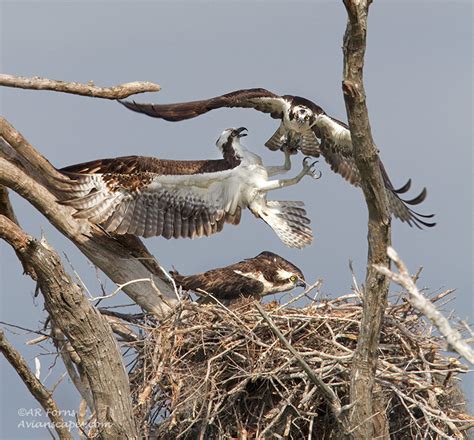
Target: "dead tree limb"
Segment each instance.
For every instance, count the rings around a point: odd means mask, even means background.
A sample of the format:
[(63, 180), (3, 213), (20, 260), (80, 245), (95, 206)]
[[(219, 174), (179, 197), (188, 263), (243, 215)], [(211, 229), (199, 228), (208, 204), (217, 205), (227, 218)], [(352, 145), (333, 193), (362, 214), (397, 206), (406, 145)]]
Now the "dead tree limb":
[(85, 220), (77, 219), (72, 216), (73, 210), (57, 203), (56, 191), (61, 183), (58, 179), (65, 179), (44, 157), (39, 154), (17, 130), (4, 119), (0, 117), (0, 184), (10, 188), (32, 204), (63, 234), (67, 237), (98, 267), (117, 284), (121, 285), (135, 279), (149, 278), (153, 283), (130, 283), (123, 290), (131, 299), (145, 310), (160, 316), (165, 316), (177, 301), (173, 287), (164, 274), (160, 265), (138, 238), (131, 236), (111, 236), (98, 227)]
[(51, 392), (47, 390), (38, 378), (32, 373), (23, 357), (8, 341), (5, 337), (3, 331), (0, 331), (0, 350), (7, 360), (12, 366), (25, 384), (30, 392), (42, 407), (50, 420), (61, 440), (72, 440), (73, 438), (67, 427), (67, 426), (55, 401), (52, 397)]
[(389, 268), (389, 260), (385, 252), (391, 241), (391, 224), (383, 182), (379, 166), (378, 152), (372, 137), (365, 97), (363, 81), (363, 71), (367, 29), (367, 15), (371, 0), (343, 0), (348, 14), (348, 21), (343, 43), (344, 67), (342, 86), (351, 134), (354, 157), (361, 176), (361, 185), (368, 208), (368, 260), (363, 300), (364, 306), (358, 343), (353, 362), (350, 399), (354, 406), (350, 417), (354, 438), (374, 438), (386, 434), (374, 432), (372, 395), (377, 358), (377, 350), (389, 284), (388, 279), (374, 268), (374, 263)]
[(381, 272), (387, 277), (408, 291), (408, 300), (413, 307), (427, 317), (431, 322), (445, 338), (448, 346), (466, 359), (474, 366), (474, 351), (462, 337), (460, 333), (450, 325), (449, 320), (442, 315), (437, 309), (435, 305), (418, 290), (404, 263), (399, 257), (396, 251), (392, 247), (388, 247), (387, 253), (390, 259), (394, 262), (398, 269), (398, 274), (382, 266), (375, 265), (375, 269)]
[(46, 243), (38, 241), (24, 233), (17, 225), (5, 217), (0, 215), (0, 236), (15, 249), (22, 259), (27, 261), (34, 268), (39, 286), (44, 296), (46, 309), (56, 325), (60, 328), (80, 358), (87, 376), (93, 398), (98, 429), (102, 439), (138, 439), (137, 429), (133, 416), (132, 405), (128, 377), (122, 361), (121, 353), (107, 321), (89, 302), (80, 289), (65, 272), (60, 259), (56, 252)]
[(157, 84), (149, 82), (131, 82), (122, 84), (112, 87), (97, 87), (91, 82), (84, 84), (73, 82), (67, 82), (38, 77), (26, 78), (28, 77), (21, 77), (5, 74), (0, 74), (0, 86), (19, 88), (26, 89), (55, 91), (85, 96), (115, 100), (119, 99), (123, 99), (135, 94), (147, 92), (158, 92), (162, 88)]

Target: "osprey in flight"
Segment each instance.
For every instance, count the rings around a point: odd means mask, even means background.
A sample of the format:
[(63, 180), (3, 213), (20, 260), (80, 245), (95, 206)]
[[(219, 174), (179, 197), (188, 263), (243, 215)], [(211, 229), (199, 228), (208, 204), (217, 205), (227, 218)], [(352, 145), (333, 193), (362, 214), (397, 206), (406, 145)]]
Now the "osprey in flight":
[[(251, 108), (269, 114), (273, 118), (282, 120), (279, 127), (265, 145), (272, 150), (287, 148), (294, 154), (298, 149), (304, 154), (316, 157), (323, 156), (333, 171), (339, 174), (353, 185), (360, 186), (360, 175), (353, 156), (351, 137), (348, 125), (326, 114), (323, 109), (311, 101), (301, 97), (289, 95), (280, 96), (261, 88), (240, 90), (209, 99), (175, 104), (141, 104), (134, 102), (118, 101), (130, 110), (170, 121), (179, 121), (193, 118), (218, 108), (231, 107)], [(423, 220), (434, 216), (420, 214), (411, 209), (408, 205), (417, 205), (425, 200), (427, 193), (425, 187), (416, 198), (406, 200), (401, 198), (399, 194), (404, 194), (411, 188), (411, 179), (401, 188), (395, 190), (382, 163), (379, 159), (379, 165), (385, 186), (391, 213), (403, 222), (420, 227), (431, 227), (436, 224)]]
[(160, 236), (167, 238), (192, 238), (210, 235), (221, 231), (225, 223), (239, 224), (242, 209), (248, 208), (254, 215), (267, 223), (287, 246), (301, 248), (310, 244), (313, 237), (303, 202), (295, 201), (271, 201), (266, 198), (268, 191), (296, 184), (307, 174), (317, 179), (313, 163), (309, 164), (305, 158), (302, 171), (295, 177), (290, 179), (268, 180), (269, 176), (285, 172), (291, 167), (288, 153), (283, 166), (264, 167), (260, 157), (241, 146), (240, 138), (246, 135), (245, 127), (224, 130), (216, 143), (224, 158), (219, 160), (183, 161), (134, 156), (98, 160), (66, 167), (59, 171), (69, 177), (68, 198), (60, 202), (76, 209), (75, 217), (87, 218), (92, 222), (100, 225), (107, 231), (119, 234), (132, 234), (145, 237)]
[(198, 301), (202, 303), (212, 302), (212, 298), (205, 294), (210, 294), (224, 304), (228, 304), (242, 297), (252, 297), (258, 299), (266, 295), (288, 291), (296, 287), (306, 287), (304, 276), (300, 269), (280, 256), (271, 252), (265, 251), (255, 257), (221, 268), (214, 269), (200, 274), (185, 276), (181, 275), (177, 272), (170, 272), (177, 285), (184, 289), (198, 293), (201, 297)]

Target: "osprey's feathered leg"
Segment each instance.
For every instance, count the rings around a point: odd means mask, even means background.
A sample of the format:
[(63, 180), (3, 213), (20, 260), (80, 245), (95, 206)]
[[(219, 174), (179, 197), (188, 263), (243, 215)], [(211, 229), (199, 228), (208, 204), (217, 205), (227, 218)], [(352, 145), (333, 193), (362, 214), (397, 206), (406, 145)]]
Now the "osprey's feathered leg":
[(311, 244), (313, 237), (312, 231), (309, 225), (310, 221), (306, 216), (306, 212), (304, 209), (304, 203), (299, 201), (267, 201), (260, 200), (250, 204), (250, 210), (257, 216), (263, 219), (274, 231), (287, 247), (298, 248), (302, 248)]
[(283, 147), (283, 150), (285, 158), (284, 164), (281, 166), (272, 166), (266, 167), (267, 172), (268, 176), (272, 176), (285, 173), (291, 169), (291, 154), (288, 147)]
[(319, 161), (315, 161), (310, 164), (307, 162), (309, 158), (307, 156), (303, 161), (303, 169), (298, 175), (293, 178), (287, 179), (280, 179), (276, 180), (268, 181), (262, 184), (259, 189), (264, 191), (268, 191), (294, 185), (300, 182), (304, 176), (309, 175), (315, 179), (319, 179), (321, 177), (321, 173), (316, 171), (314, 168), (315, 164)]

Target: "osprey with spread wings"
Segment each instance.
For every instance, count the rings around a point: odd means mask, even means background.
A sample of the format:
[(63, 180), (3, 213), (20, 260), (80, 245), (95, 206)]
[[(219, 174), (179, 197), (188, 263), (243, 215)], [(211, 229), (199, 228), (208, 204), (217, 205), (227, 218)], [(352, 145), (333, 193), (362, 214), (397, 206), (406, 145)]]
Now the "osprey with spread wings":
[[(289, 95), (280, 96), (261, 88), (240, 90), (205, 100), (171, 104), (146, 104), (124, 101), (118, 101), (129, 109), (146, 115), (171, 121), (179, 121), (193, 118), (215, 109), (236, 107), (251, 108), (269, 114), (273, 118), (282, 120), (279, 127), (265, 145), (272, 150), (287, 148), (294, 154), (299, 149), (303, 154), (316, 157), (323, 156), (333, 171), (339, 174), (353, 185), (360, 186), (360, 175), (354, 159), (350, 131), (346, 124), (326, 114), (323, 109), (311, 101), (301, 97)], [(406, 200), (399, 197), (410, 189), (411, 179), (399, 189), (395, 189), (381, 161), (379, 160), (380, 169), (386, 190), (390, 210), (394, 216), (412, 226), (423, 227), (431, 227), (436, 224), (425, 220), (434, 216), (420, 214), (411, 209), (408, 205), (418, 205), (425, 200), (427, 193), (425, 188), (414, 198)]]
[(302, 248), (310, 244), (313, 237), (303, 202), (295, 201), (267, 201), (267, 191), (297, 184), (306, 174), (318, 179), (313, 165), (303, 161), (303, 169), (296, 177), (288, 179), (268, 180), (269, 176), (285, 172), (290, 169), (290, 157), (287, 153), (284, 166), (265, 167), (260, 157), (244, 148), (240, 142), (246, 129), (242, 127), (237, 129), (225, 129), (216, 143), (224, 158), (219, 160), (183, 161), (134, 156), (98, 160), (70, 166), (59, 170), (69, 178), (60, 202), (76, 209), (75, 217), (87, 218), (92, 222), (100, 225), (107, 231), (119, 234), (131, 234), (144, 237), (161, 236), (168, 238), (192, 238), (212, 235), (222, 230), (225, 223), (239, 224), (243, 208), (248, 208), (254, 215), (267, 223), (288, 247)]

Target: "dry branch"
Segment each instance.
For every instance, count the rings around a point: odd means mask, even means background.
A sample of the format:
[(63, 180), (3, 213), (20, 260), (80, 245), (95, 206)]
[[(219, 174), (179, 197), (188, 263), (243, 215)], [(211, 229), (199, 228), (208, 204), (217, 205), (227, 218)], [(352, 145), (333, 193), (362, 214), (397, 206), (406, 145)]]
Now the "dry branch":
[(157, 92), (161, 89), (160, 85), (149, 82), (131, 82), (122, 84), (112, 87), (97, 87), (91, 82), (84, 84), (73, 82), (67, 82), (37, 77), (27, 78), (4, 74), (0, 74), (0, 86), (38, 90), (46, 90), (99, 98), (110, 99), (114, 100), (119, 99), (123, 99), (135, 94), (147, 92)]
[(79, 357), (87, 376), (94, 402), (95, 415), (101, 438), (114, 440), (118, 438), (129, 439), (138, 439), (137, 429), (132, 414), (129, 383), (122, 361), (120, 352), (107, 321), (87, 300), (80, 289), (65, 272), (59, 257), (45, 242), (39, 242), (26, 234), (15, 224), (4, 216), (0, 216), (0, 236), (16, 250), (22, 260), (26, 260), (34, 269), (37, 276), (37, 281), (45, 300), (45, 307), (51, 318), (64, 334)]
[[(86, 220), (72, 218), (73, 210), (57, 203), (57, 187), (65, 184), (57, 179), (65, 179), (46, 159), (37, 152), (19, 132), (4, 119), (0, 117), (0, 184), (10, 188), (31, 203), (62, 233), (67, 237), (98, 267), (113, 281), (120, 285), (127, 284), (123, 291), (136, 303), (144, 309), (159, 316), (164, 316), (177, 301), (173, 287), (164, 274), (160, 265), (138, 238), (131, 236), (111, 236), (95, 225), (91, 224)], [(151, 279), (154, 283), (130, 283), (132, 279)]]
[(30, 370), (26, 362), (21, 355), (8, 341), (5, 337), (3, 331), (0, 331), (0, 350), (8, 361), (12, 366), (25, 384), (32, 395), (39, 403), (45, 411), (61, 440), (72, 440), (73, 438), (66, 426), (67, 426), (56, 403), (52, 397), (52, 393), (47, 390), (41, 382)]
[[(391, 223), (384, 186), (380, 170), (378, 152), (372, 137), (363, 82), (363, 71), (367, 29), (367, 16), (371, 0), (343, 0), (349, 17), (343, 43), (344, 61), (344, 70), (342, 86), (350, 130), (355, 161), (361, 176), (361, 185), (369, 212), (368, 229), (368, 259), (364, 293), (364, 311), (360, 325), (361, 329), (357, 349), (354, 356), (350, 396), (354, 407), (351, 413), (351, 424), (354, 428), (352, 434), (354, 438), (386, 437), (386, 433), (374, 431), (372, 394), (375, 381), (375, 374), (379, 336), (388, 293), (389, 281), (384, 275), (374, 269), (373, 265), (377, 264), (389, 268), (389, 260), (385, 252), (391, 241)], [(379, 422), (379, 426), (386, 425)]]
[(411, 305), (429, 319), (446, 339), (448, 346), (466, 359), (474, 366), (474, 351), (455, 328), (451, 326), (449, 320), (442, 315), (437, 309), (435, 305), (418, 290), (404, 263), (399, 257), (396, 251), (390, 246), (387, 251), (388, 256), (395, 264), (399, 270), (398, 274), (382, 266), (375, 265), (375, 268), (390, 279), (404, 288), (409, 293), (408, 300)]

